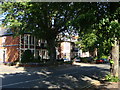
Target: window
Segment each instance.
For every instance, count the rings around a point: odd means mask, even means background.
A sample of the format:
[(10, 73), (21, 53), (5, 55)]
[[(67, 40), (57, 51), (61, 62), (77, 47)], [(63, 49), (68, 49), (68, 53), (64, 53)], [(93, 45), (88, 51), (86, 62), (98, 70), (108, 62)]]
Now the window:
[(28, 36), (26, 35), (24, 35), (24, 44), (27, 45), (28, 43)]
[(29, 36), (29, 41), (30, 45), (33, 45), (34, 43), (34, 37), (33, 36)]
[(25, 43), (23, 44), (28, 45), (29, 44), (30, 45), (34, 45), (34, 37), (29, 35), (24, 35), (24, 38), (21, 38), (22, 43)]
[(41, 44), (41, 40), (38, 40), (37, 45), (40, 46)]

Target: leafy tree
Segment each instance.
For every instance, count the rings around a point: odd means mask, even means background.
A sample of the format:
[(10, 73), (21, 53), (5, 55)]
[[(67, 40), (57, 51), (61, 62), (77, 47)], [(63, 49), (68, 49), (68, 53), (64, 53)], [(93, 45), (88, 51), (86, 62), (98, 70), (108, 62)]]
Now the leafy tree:
[[(106, 3), (100, 2), (98, 3), (92, 3), (89, 5), (87, 6), (89, 7), (85, 9), (88, 11), (86, 11), (80, 15), (79, 16), (81, 17), (76, 17), (78, 18), (74, 20), (73, 23), (75, 27), (79, 28), (79, 34), (81, 38), (82, 36), (82, 43), (84, 43), (84, 47), (89, 48), (87, 49), (91, 48), (89, 46), (91, 42), (90, 41), (91, 34), (90, 36), (86, 34), (94, 33), (97, 37), (97, 42), (93, 42), (95, 45), (99, 44), (99, 52), (101, 56), (103, 52), (104, 53), (107, 54), (111, 52), (112, 54), (112, 58), (114, 61), (114, 66), (112, 74), (115, 76), (118, 76), (119, 57), (119, 48), (120, 32), (120, 14), (120, 3)], [(82, 20), (82, 22), (79, 21)], [(89, 39), (89, 40), (86, 39), (90, 38)], [(89, 37), (84, 37), (87, 36)], [(92, 5), (94, 6), (91, 6)]]
[(95, 33), (88, 33), (86, 34), (82, 37), (80, 37), (80, 41), (78, 41), (75, 43), (79, 45), (80, 43), (80, 47), (78, 48), (80, 48), (84, 51), (88, 51), (92, 53), (91, 54), (94, 58), (95, 56), (94, 52), (95, 48), (97, 48), (96, 44), (97, 40), (97, 35), (96, 37)]
[(56, 52), (55, 48), (56, 38), (59, 33), (64, 31), (67, 30), (67, 26), (68, 26), (70, 20), (73, 19), (74, 16), (76, 16), (75, 13), (76, 13), (73, 9), (73, 3), (49, 3), (51, 2), (44, 3), (20, 2), (4, 2), (2, 5), (2, 9), (4, 12), (8, 12), (8, 13), (4, 21), (4, 25), (8, 27), (13, 31), (14, 35), (17, 35), (24, 34), (24, 32), (30, 32), (39, 39), (41, 39), (41, 38), (47, 41), (49, 54), (50, 54), (50, 58), (51, 60), (55, 60), (56, 56)]
[[(110, 49), (110, 46), (114, 46), (112, 48), (112, 57), (115, 63), (114, 64), (114, 76), (117, 76), (118, 72), (115, 70), (118, 70), (119, 49), (120, 31), (119, 33), (120, 25), (120, 21), (119, 17), (120, 11), (120, 6), (119, 8), (120, 3), (101, 3), (103, 2), (97, 3), (58, 3), (35, 3), (27, 2), (23, 3), (19, 2), (15, 3), (7, 2), (2, 4), (2, 8), (4, 12), (8, 12), (8, 14), (4, 22), (4, 25), (6, 25), (10, 28), (11, 28), (15, 35), (23, 34), (25, 32), (30, 32), (35, 36), (40, 39), (41, 38), (47, 40), (48, 48), (48, 50), (50, 54), (50, 58), (51, 60), (55, 60), (56, 56), (55, 46), (56, 42), (56, 38), (58, 34), (67, 30), (70, 28), (69, 26), (73, 27), (73, 29), (78, 31), (79, 32), (79, 36), (85, 41), (83, 41), (84, 45), (86, 42), (86, 48), (88, 48), (92, 47), (93, 43), (98, 44), (99, 42), (100, 46), (98, 47), (102, 48), (108, 45), (108, 46), (104, 51), (108, 53), (108, 49)], [(97, 41), (96, 43), (96, 39), (97, 37)], [(94, 38), (94, 40), (91, 39)], [(92, 40), (92, 42), (89, 41)]]
[[(45, 3), (41, 3), (23, 2), (4, 2), (2, 5), (2, 9), (4, 12), (8, 12), (8, 13), (4, 21), (4, 25), (5, 25), (11, 29), (13, 31), (14, 35), (17, 35), (24, 34), (24, 32), (30, 32), (39, 39), (41, 39), (41, 38), (47, 41), (49, 54), (50, 54), (50, 58), (51, 60), (55, 60), (56, 56), (56, 52), (55, 48), (56, 42), (56, 38), (58, 34), (65, 31), (70, 29), (70, 27), (73, 27), (74, 30), (78, 30), (78, 28), (82, 36), (83, 32), (84, 34), (89, 26), (90, 29), (91, 24), (93, 24), (96, 18), (93, 17), (95, 17), (95, 13), (94, 9), (96, 6), (96, 4), (94, 3), (51, 3), (49, 2)], [(79, 22), (78, 24), (76, 23)]]
[[(98, 7), (99, 11), (98, 9), (97, 20), (95, 24), (94, 22), (94, 27), (97, 33), (96, 32), (97, 38), (97, 40), (100, 45), (99, 46), (100, 50), (99, 48), (99, 52), (101, 55), (101, 52), (105, 51), (107, 54), (111, 52), (112, 56), (112, 58), (114, 61), (114, 63), (113, 72), (110, 73), (114, 75), (112, 76), (118, 76), (119, 59), (119, 48), (120, 32), (120, 16), (119, 18), (120, 14), (120, 3), (98, 3)], [(97, 11), (96, 9), (95, 11)]]
[(100, 21), (98, 25), (99, 38), (101, 34), (101, 36), (100, 40), (101, 38), (104, 44), (106, 40), (107, 43), (108, 41), (108, 43), (112, 48), (111, 52), (112, 56), (112, 58), (114, 61), (114, 65), (112, 74), (114, 75), (112, 76), (118, 76), (119, 59), (119, 46), (120, 34), (120, 30), (119, 32), (120, 28), (120, 21), (119, 23), (120, 19), (119, 17), (120, 13), (120, 3), (107, 3), (106, 8), (106, 12), (108, 13), (103, 16), (105, 17), (99, 20)]

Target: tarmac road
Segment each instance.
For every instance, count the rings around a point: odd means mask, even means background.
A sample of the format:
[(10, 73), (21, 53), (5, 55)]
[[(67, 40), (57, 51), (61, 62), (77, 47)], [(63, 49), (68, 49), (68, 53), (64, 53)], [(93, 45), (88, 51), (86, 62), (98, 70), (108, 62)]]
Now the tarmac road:
[[(101, 77), (104, 77), (107, 72), (108, 74), (109, 69), (109, 65), (107, 64), (87, 64), (81, 63), (78, 65), (64, 65), (57, 67), (42, 67), (26, 68), (23, 70), (22, 68), (21, 72), (17, 72), (13, 73), (12, 71), (6, 74), (4, 74), (4, 71), (1, 75), (2, 79), (2, 85), (0, 87), (5, 88), (60, 88), (67, 89), (82, 88), (86, 87), (86, 86), (91, 84), (95, 82), (95, 83), (102, 79)], [(15, 69), (17, 70), (16, 67)], [(10, 68), (9, 66), (8, 68)], [(13, 71), (13, 68), (12, 69)]]

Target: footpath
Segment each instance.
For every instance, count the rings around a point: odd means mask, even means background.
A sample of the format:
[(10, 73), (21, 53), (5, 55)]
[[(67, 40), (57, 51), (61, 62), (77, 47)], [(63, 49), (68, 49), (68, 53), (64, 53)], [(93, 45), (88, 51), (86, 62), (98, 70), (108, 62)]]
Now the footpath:
[[(93, 82), (93, 85), (87, 86), (86, 86), (85, 90), (120, 90), (120, 82), (102, 82), (95, 80), (93, 80), (92, 84)], [(94, 64), (78, 63), (73, 63), (73, 65), (87, 66), (93, 66)]]
[[(114, 82), (110, 83), (112, 82), (103, 82), (101, 83), (100, 81), (94, 80), (91, 79), (92, 85), (86, 86), (82, 89), (85, 90), (120, 90), (120, 83), (116, 82), (118, 83)], [(0, 77), (2, 77), (2, 75), (7, 74), (24, 73), (27, 73), (24, 67), (10, 66), (5, 65), (1, 64), (0, 65)], [(83, 66), (92, 66), (95, 64), (91, 64), (79, 63), (72, 63), (74, 64), (70, 66), (72, 66), (76, 65)], [(28, 67), (30, 71), (28, 72), (31, 72), (37, 69), (37, 70), (41, 70), (39, 69), (43, 67)], [(67, 67), (69, 67), (69, 65), (62, 65), (56, 68), (63, 68), (63, 69)]]
[(9, 66), (1, 64), (0, 65), (0, 72), (1, 76), (3, 74), (8, 74), (21, 73), (25, 72), (24, 69), (24, 67), (19, 67), (13, 66)]

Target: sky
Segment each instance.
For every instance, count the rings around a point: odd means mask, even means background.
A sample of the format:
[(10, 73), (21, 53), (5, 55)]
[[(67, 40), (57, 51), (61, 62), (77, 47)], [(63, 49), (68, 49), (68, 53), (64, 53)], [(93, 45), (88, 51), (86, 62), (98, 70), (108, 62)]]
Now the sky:
[(2, 24), (2, 20), (5, 19), (5, 18), (8, 13), (6, 12), (1, 14), (0, 15), (0, 26)]

